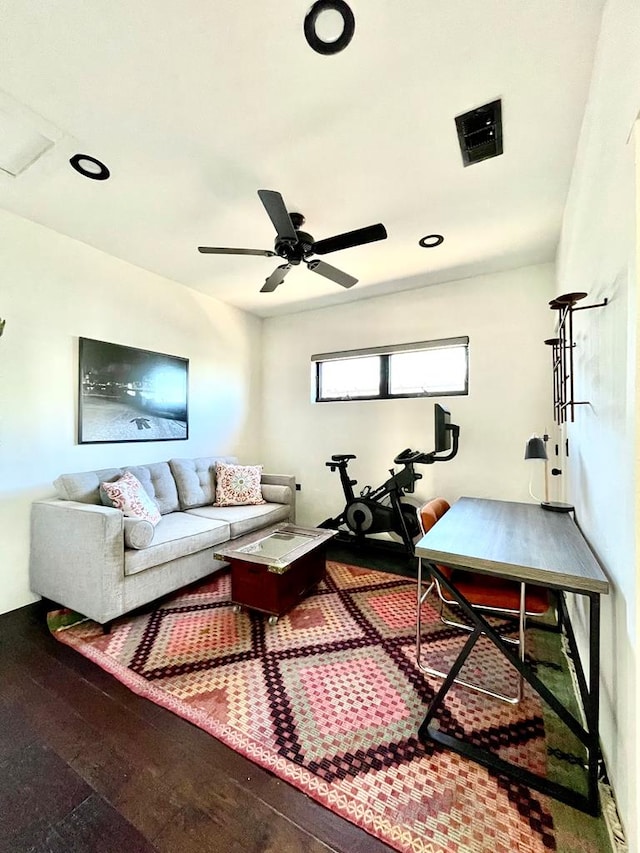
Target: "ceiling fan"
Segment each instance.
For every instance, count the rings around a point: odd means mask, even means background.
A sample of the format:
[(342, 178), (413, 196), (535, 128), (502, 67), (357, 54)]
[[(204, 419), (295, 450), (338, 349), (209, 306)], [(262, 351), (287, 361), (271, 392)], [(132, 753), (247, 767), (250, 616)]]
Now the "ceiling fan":
[(346, 288), (350, 288), (357, 283), (358, 279), (319, 259), (309, 259), (313, 255), (320, 255), (384, 239), (388, 236), (385, 227), (380, 223), (317, 241), (309, 234), (300, 230), (305, 221), (303, 214), (288, 211), (280, 193), (272, 190), (258, 190), (258, 194), (276, 230), (274, 250), (213, 247), (198, 246), (198, 252), (209, 254), (235, 254), (273, 257), (278, 256), (285, 260), (266, 280), (260, 292), (273, 292), (284, 280), (290, 269), (304, 261), (310, 270)]

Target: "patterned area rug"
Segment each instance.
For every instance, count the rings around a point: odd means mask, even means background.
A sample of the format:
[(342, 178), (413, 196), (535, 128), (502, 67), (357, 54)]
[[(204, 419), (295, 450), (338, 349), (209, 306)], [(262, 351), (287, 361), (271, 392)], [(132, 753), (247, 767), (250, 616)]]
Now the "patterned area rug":
[[(435, 744), (421, 744), (415, 735), (439, 681), (425, 678), (415, 664), (415, 583), (395, 576), (330, 561), (326, 583), (273, 626), (262, 615), (232, 610), (229, 572), (162, 602), (154, 611), (117, 620), (110, 635), (103, 635), (99, 625), (63, 610), (50, 614), (50, 626), (56, 638), (78, 650), (139, 694), (175, 712), (397, 850), (418, 853), (507, 853), (551, 850), (592, 853), (610, 850), (604, 823), (499, 776)], [(477, 743), (579, 789), (583, 784), (579, 746), (531, 691), (514, 707), (455, 686), (439, 718), (440, 727), (454, 734), (463, 733)], [(573, 690), (558, 635), (531, 630), (528, 648), (540, 677), (559, 693)], [(443, 625), (428, 603), (425, 607), (425, 654), (435, 666), (445, 666), (468, 635)], [(489, 644), (477, 646), (462, 675), (509, 687), (508, 666)]]

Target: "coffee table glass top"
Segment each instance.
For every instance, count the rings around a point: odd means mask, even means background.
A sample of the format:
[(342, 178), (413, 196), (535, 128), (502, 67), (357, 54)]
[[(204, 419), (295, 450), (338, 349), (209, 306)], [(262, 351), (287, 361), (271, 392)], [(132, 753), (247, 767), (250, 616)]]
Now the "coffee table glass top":
[(252, 562), (266, 566), (270, 572), (282, 573), (297, 560), (319, 547), (323, 546), (329, 539), (336, 535), (337, 531), (330, 529), (300, 527), (288, 524), (280, 524), (244, 535), (234, 540), (229, 540), (216, 548), (215, 558), (220, 560), (235, 559)]
[(236, 549), (238, 553), (255, 555), (268, 559), (281, 560), (294, 550), (312, 541), (314, 537), (306, 534), (277, 531), (252, 543)]

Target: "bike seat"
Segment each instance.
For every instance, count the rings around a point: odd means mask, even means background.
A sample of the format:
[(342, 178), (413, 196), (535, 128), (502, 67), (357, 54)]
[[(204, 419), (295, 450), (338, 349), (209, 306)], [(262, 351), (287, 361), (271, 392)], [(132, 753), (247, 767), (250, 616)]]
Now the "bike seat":
[(357, 457), (353, 454), (338, 454), (336, 455), (332, 455), (331, 459), (335, 462), (339, 462), (346, 461)]

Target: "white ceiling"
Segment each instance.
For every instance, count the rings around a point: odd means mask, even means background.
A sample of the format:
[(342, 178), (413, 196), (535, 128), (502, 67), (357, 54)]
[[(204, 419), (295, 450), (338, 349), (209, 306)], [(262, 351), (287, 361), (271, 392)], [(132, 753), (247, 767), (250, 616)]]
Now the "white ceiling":
[[(553, 259), (589, 84), (603, 0), (350, 0), (357, 24), (353, 42), (340, 54), (325, 57), (312, 51), (303, 36), (303, 20), (312, 0), (2, 0), (0, 12), (0, 114), (13, 114), (57, 143), (19, 177), (0, 176), (0, 206), (101, 250), (261, 316), (280, 314)], [(273, 249), (274, 229), (257, 195), (258, 188), (280, 190), (289, 209), (306, 215), (305, 229), (317, 239), (383, 221), (389, 239), (323, 257), (360, 280), (349, 292), (299, 266), (273, 294), (258, 293), (280, 258), (199, 255), (198, 244)], [(504, 155), (464, 169), (453, 117), (499, 97), (503, 101)], [(68, 158), (79, 151), (102, 159), (112, 171), (110, 181), (87, 181), (69, 167)], [(442, 247), (425, 250), (418, 246), (419, 238), (434, 231), (446, 236)]]

